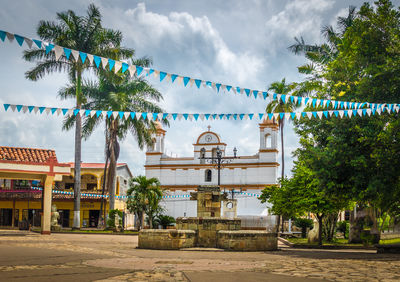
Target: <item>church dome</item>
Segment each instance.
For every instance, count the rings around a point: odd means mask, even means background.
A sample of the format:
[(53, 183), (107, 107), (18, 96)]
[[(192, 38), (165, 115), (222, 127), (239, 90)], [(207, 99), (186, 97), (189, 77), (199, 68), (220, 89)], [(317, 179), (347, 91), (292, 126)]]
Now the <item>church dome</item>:
[(199, 144), (217, 144), (221, 143), (221, 140), (218, 134), (214, 132), (210, 131), (210, 127), (209, 126), (208, 130), (200, 134), (198, 138), (196, 143)]

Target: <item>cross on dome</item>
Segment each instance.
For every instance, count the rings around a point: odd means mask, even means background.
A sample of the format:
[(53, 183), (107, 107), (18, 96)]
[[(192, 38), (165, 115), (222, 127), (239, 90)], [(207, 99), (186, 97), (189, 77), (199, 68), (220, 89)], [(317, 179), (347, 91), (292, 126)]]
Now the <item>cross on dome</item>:
[(211, 132), (210, 128), (211, 130), (211, 126), (209, 124), (207, 127), (209, 132), (210, 130)]

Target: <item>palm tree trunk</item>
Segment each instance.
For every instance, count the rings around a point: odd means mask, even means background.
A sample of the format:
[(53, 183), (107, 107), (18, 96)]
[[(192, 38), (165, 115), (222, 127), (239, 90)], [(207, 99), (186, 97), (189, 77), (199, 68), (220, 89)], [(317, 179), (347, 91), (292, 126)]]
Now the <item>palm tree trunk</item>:
[(99, 223), (98, 226), (100, 226), (100, 222), (104, 222), (103, 227), (105, 226), (105, 211), (103, 214), (103, 206), (104, 208), (104, 212), (106, 209), (106, 205), (104, 205), (105, 200), (104, 196), (105, 190), (106, 177), (107, 169), (109, 158), (108, 154), (106, 152), (106, 160), (104, 169), (103, 174), (102, 192), (101, 202), (100, 209)]
[(284, 127), (284, 119), (281, 119), (280, 121), (281, 145), (281, 162), (282, 164), (281, 177), (283, 180), (285, 173), (284, 175), (285, 169), (284, 151), (284, 131), (283, 133)]
[[(81, 143), (82, 129), (81, 116), (79, 112), (76, 116), (75, 129), (75, 154), (74, 177), (75, 175), (74, 184), (74, 210), (73, 229), (80, 229), (80, 209), (81, 187)], [(81, 72), (78, 67), (77, 74), (76, 96), (77, 102), (77, 109), (81, 109)]]
[(118, 126), (116, 122), (118, 121), (114, 120), (111, 124), (110, 129), (110, 163), (108, 171), (107, 180), (107, 186), (109, 193), (109, 209), (111, 210), (115, 209), (115, 193), (116, 167), (116, 150), (117, 134), (117, 130)]

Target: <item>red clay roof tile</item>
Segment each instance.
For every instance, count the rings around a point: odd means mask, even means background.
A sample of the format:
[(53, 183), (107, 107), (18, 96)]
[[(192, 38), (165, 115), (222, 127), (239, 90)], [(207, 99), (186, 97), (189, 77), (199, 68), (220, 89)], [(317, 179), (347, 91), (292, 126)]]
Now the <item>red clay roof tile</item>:
[(0, 160), (15, 161), (28, 162), (41, 163), (45, 163), (50, 157), (54, 157), (57, 162), (56, 154), (54, 150), (44, 149), (25, 148), (13, 147), (0, 146)]

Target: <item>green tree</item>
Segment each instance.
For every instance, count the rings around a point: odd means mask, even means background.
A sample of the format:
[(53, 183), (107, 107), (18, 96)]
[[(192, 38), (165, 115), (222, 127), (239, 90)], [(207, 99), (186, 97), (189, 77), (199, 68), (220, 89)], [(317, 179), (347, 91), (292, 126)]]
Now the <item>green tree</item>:
[[(40, 20), (37, 30), (38, 36), (43, 40), (48, 41), (61, 46), (100, 56), (109, 57), (117, 53), (121, 57), (132, 56), (132, 50), (121, 48), (122, 34), (118, 31), (107, 29), (102, 26), (101, 15), (99, 9), (92, 4), (88, 7), (86, 16), (77, 16), (73, 10), (57, 13), (57, 22)], [(67, 72), (70, 82), (75, 85), (75, 90), (76, 108), (80, 109), (85, 100), (84, 93), (81, 88), (82, 82), (82, 75), (85, 70), (91, 67), (87, 58), (84, 63), (78, 56), (68, 60), (64, 54), (57, 60), (54, 52), (47, 52), (42, 49), (26, 50), (23, 56), (26, 61), (33, 62), (37, 62), (36, 66), (25, 73), (26, 78), (35, 81), (40, 79), (46, 75), (55, 72)], [(75, 136), (74, 199), (74, 217), (73, 228), (80, 228), (80, 200), (81, 178), (81, 116), (77, 115), (76, 119)]]
[(128, 198), (127, 207), (130, 212), (134, 213), (138, 216), (139, 222), (139, 229), (141, 229), (143, 224), (143, 216), (144, 214), (148, 215), (150, 228), (152, 228), (154, 220), (156, 215), (160, 213), (160, 202), (161, 202), (163, 193), (160, 187), (160, 181), (156, 178), (147, 178), (144, 176), (138, 176), (131, 179), (129, 183), (130, 187), (127, 192)]

